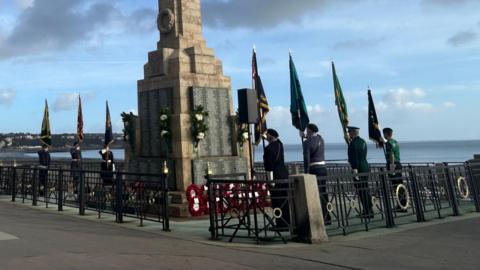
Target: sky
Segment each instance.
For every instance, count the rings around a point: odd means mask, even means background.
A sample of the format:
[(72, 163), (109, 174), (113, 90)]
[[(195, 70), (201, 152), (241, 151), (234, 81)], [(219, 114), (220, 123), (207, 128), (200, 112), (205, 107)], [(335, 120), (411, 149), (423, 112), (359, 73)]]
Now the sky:
[[(343, 137), (334, 101), (331, 63), (333, 59), (347, 103), (351, 125), (359, 126), (361, 136), (367, 138), (367, 88), (371, 88), (381, 127), (391, 126), (397, 139), (403, 141), (446, 140), (467, 140), (480, 139), (477, 108), (480, 100), (480, 0), (408, 0), (398, 1), (376, 0), (202, 0), (203, 32), (208, 45), (222, 62), (225, 75), (230, 76), (235, 108), (237, 89), (251, 86), (251, 50), (256, 45), (259, 71), (271, 109), (267, 117), (268, 126), (277, 129), (284, 143), (295, 143), (300, 139), (291, 124), (289, 111), (290, 93), (288, 54), (291, 50), (308, 108), (311, 122), (316, 123), (327, 142), (342, 142)], [(52, 133), (74, 133), (76, 129), (77, 95), (82, 95), (85, 132), (104, 132), (105, 100), (108, 99), (115, 133), (122, 130), (121, 111), (137, 111), (137, 80), (141, 79), (148, 52), (155, 49), (159, 36), (156, 26), (158, 0), (0, 0), (0, 111), (1, 119), (0, 132), (40, 132), (44, 101), (48, 98)]]

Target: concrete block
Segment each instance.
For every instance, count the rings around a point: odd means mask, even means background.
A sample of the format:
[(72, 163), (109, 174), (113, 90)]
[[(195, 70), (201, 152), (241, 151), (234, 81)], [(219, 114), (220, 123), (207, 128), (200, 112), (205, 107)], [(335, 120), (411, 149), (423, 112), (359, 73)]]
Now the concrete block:
[(288, 178), (294, 181), (295, 191), (294, 197), (295, 203), (295, 217), (297, 229), (297, 233), (300, 241), (317, 244), (323, 242), (328, 241), (328, 236), (325, 228), (322, 211), (316, 176), (308, 174), (301, 174), (299, 175), (293, 175)]

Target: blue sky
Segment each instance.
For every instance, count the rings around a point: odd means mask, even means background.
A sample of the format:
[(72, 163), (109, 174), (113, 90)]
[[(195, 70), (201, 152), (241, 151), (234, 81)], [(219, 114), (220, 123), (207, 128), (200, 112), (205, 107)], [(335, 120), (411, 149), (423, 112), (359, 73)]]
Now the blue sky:
[[(288, 50), (292, 52), (312, 121), (317, 123), (327, 142), (342, 142), (342, 136), (334, 102), (330, 60), (335, 60), (337, 72), (345, 94), (352, 124), (362, 128), (361, 135), (367, 138), (367, 87), (371, 86), (381, 126), (393, 127), (397, 139), (405, 141), (427, 140), (480, 139), (477, 108), (480, 97), (480, 12), (480, 0), (416, 0), (394, 1), (370, 0), (298, 0), (203, 0), (202, 5), (205, 37), (208, 45), (223, 62), (225, 74), (231, 77), (234, 98), (237, 89), (251, 86), (251, 45), (256, 44), (259, 69), (271, 108), (268, 118), (269, 126), (277, 129), (285, 142), (297, 142), (297, 135), (289, 120), (289, 87)], [(148, 51), (154, 50), (159, 36), (156, 24), (157, 0), (0, 0), (0, 113), (3, 117), (0, 132), (40, 132), (44, 98), (48, 99), (51, 111), (51, 125), (54, 133), (75, 132), (76, 94), (82, 94), (86, 132), (103, 132), (105, 108), (105, 99), (109, 100), (115, 132), (121, 132), (121, 111), (137, 110), (136, 81), (142, 78)]]

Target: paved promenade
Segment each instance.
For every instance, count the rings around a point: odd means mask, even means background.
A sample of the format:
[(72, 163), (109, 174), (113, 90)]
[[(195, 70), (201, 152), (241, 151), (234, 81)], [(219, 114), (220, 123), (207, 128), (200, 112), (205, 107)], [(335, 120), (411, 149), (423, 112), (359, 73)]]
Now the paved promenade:
[(184, 222), (172, 222), (172, 233), (161, 232), (160, 226), (150, 225), (140, 228), (137, 221), (130, 221), (122, 225), (115, 224), (110, 216), (105, 216), (98, 220), (93, 212), (84, 217), (76, 216), (73, 209), (58, 213), (54, 204), (48, 209), (0, 200), (0, 258), (2, 270), (17, 269), (63, 269), (67, 270), (84, 269), (94, 270), (125, 269), (277, 269), (479, 269), (480, 245), (480, 215), (474, 214), (456, 218), (447, 218), (439, 221), (401, 226), (397, 228), (358, 233), (345, 237), (333, 237), (330, 242), (321, 245), (285, 244), (254, 245), (234, 243), (212, 242), (205, 238), (209, 235), (202, 230), (206, 221)]

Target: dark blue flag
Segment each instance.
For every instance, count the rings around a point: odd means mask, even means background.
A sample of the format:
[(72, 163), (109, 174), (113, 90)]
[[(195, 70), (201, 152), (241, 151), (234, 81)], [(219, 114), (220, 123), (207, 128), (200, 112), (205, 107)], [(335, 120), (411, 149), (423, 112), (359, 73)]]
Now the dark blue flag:
[(113, 137), (112, 127), (110, 114), (108, 104), (108, 100), (106, 103), (106, 116), (105, 133), (104, 142), (106, 146), (113, 142), (114, 138)]

